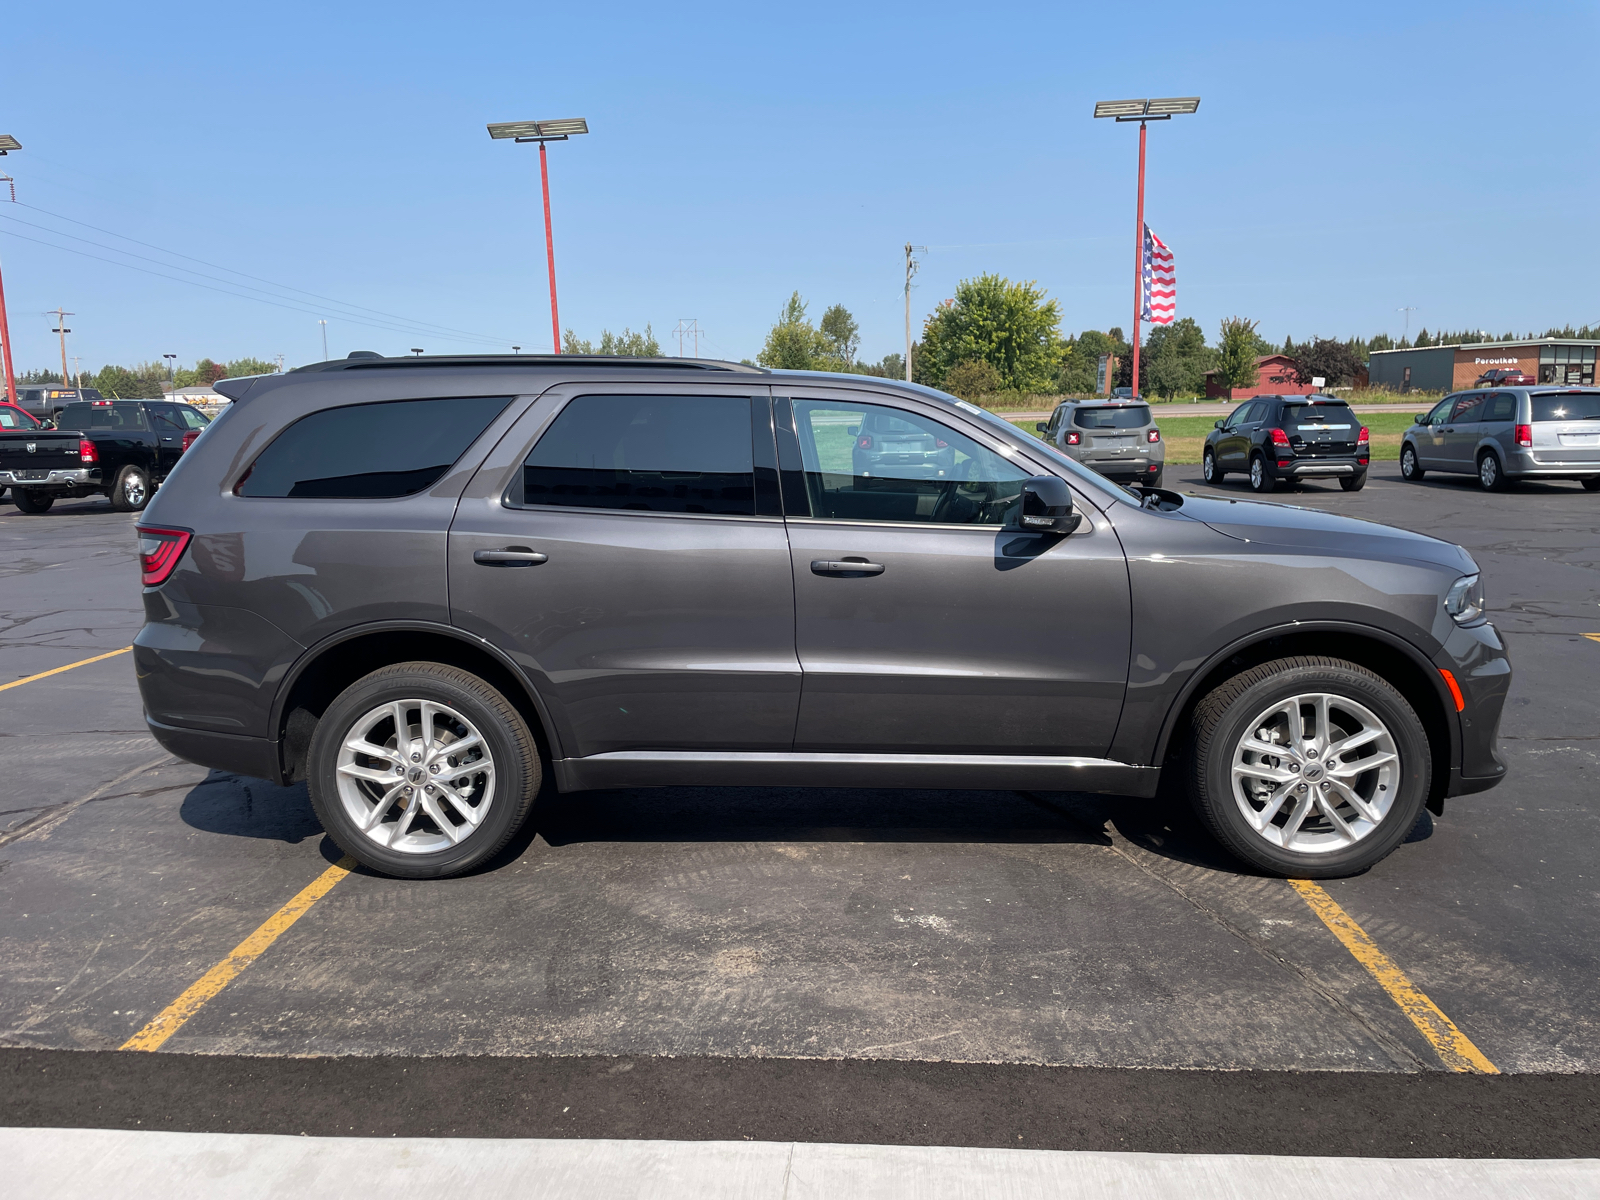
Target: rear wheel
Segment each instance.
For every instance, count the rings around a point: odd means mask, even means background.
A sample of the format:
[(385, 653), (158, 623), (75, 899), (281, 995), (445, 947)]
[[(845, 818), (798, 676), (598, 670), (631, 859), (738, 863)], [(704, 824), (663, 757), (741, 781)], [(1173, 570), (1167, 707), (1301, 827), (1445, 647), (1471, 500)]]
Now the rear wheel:
[(1600, 491), (1600, 477), (1590, 477), (1582, 480), (1581, 482), (1584, 489), (1591, 492)]
[(117, 511), (128, 512), (140, 511), (148, 504), (150, 493), (148, 477), (142, 469), (129, 464), (119, 472), (109, 494), (112, 507)]
[(56, 496), (34, 489), (13, 488), (14, 503), (20, 512), (28, 514), (41, 514), (46, 512), (52, 507)]
[(1154, 474), (1148, 477), (1146, 481), (1147, 485), (1154, 488), (1159, 488), (1163, 486), (1164, 472), (1164, 466), (1157, 470)]
[(1253, 492), (1264, 493), (1274, 491), (1276, 486), (1275, 482), (1268, 474), (1263, 457), (1258, 453), (1251, 456), (1249, 475), (1249, 484)]
[(1429, 791), (1432, 759), (1423, 726), (1407, 702), (1391, 685), (1367, 669), (1336, 658), (1304, 656), (1273, 661), (1239, 674), (1202, 699), (1193, 716), (1190, 782), (1192, 802), (1219, 842), (1238, 858), (1270, 874), (1301, 878), (1339, 877), (1365, 871), (1393, 851), (1415, 826)]
[(1400, 459), (1400, 469), (1402, 478), (1407, 481), (1414, 482), (1421, 481), (1425, 475), (1425, 470), (1420, 466), (1416, 452), (1412, 445), (1406, 444), (1402, 449)]
[(1347, 492), (1359, 491), (1365, 487), (1367, 480), (1367, 473), (1363, 472), (1354, 476), (1342, 477), (1339, 482), (1342, 489)]
[(541, 784), (542, 770), (534, 739), (522, 716), (497, 690), (467, 671), (437, 663), (413, 662), (388, 666), (358, 680), (335, 699), (317, 724), (308, 756), (308, 785), (313, 806), (328, 835), (345, 852), (376, 871), (402, 878), (439, 878), (464, 872), (496, 854), (524, 823)]
[(1202, 467), (1203, 477), (1206, 483), (1215, 485), (1221, 483), (1227, 474), (1218, 467), (1213, 451), (1209, 447), (1204, 450)]
[(1493, 492), (1505, 490), (1506, 482), (1501, 464), (1494, 453), (1485, 450), (1480, 456), (1478, 462), (1478, 479), (1483, 490)]

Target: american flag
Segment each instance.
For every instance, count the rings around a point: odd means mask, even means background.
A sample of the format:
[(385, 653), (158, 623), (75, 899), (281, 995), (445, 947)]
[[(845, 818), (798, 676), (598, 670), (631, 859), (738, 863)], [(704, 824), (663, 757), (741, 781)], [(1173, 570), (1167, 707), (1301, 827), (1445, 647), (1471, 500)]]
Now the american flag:
[(1164, 242), (1146, 225), (1144, 229), (1142, 271), (1142, 288), (1143, 318), (1153, 325), (1171, 324), (1175, 318), (1175, 270), (1173, 254)]

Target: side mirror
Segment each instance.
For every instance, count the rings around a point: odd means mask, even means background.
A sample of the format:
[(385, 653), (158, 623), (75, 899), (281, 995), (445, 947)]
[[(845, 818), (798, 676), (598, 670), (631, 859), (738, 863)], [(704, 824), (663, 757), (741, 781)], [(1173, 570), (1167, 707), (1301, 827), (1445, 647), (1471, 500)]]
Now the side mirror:
[(1025, 531), (1064, 535), (1072, 533), (1082, 521), (1082, 515), (1074, 511), (1071, 491), (1065, 481), (1055, 476), (1036, 476), (1022, 483), (1019, 525)]
[(859, 424), (848, 426), (846, 431), (849, 436), (854, 437), (859, 436), (861, 429), (861, 425)]
[(1219, 419), (1214, 422), (1214, 428), (1219, 429), (1219, 430), (1224, 428), (1224, 419)]
[(1047, 431), (1047, 422), (1040, 421), (1035, 423), (1035, 430), (1041, 434)]
[(1428, 424), (1428, 414), (1417, 414), (1415, 418), (1415, 423), (1418, 425), (1424, 425)]

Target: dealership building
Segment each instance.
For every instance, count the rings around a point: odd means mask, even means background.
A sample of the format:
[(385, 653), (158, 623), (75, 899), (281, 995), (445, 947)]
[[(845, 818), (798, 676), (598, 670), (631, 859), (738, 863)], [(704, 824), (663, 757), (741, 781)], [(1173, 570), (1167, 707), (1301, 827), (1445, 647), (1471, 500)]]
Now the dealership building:
[(1491, 370), (1517, 370), (1540, 383), (1594, 385), (1596, 353), (1600, 341), (1551, 338), (1534, 339), (1402, 349), (1371, 352), (1369, 366), (1370, 386), (1399, 390), (1453, 391), (1473, 387), (1481, 376)]

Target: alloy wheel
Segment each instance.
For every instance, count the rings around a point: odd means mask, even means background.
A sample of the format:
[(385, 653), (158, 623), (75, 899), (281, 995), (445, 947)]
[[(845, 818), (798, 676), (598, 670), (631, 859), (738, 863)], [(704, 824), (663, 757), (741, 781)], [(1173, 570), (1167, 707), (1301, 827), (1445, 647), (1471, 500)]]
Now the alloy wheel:
[(1375, 832), (1388, 814), (1400, 788), (1400, 761), (1394, 736), (1371, 709), (1346, 697), (1321, 691), (1291, 697), (1266, 708), (1252, 721), (1234, 749), (1231, 774), (1234, 802), (1259, 837), (1279, 848), (1302, 853), (1325, 854), (1343, 850)]
[(1253, 489), (1259, 491), (1265, 488), (1265, 480), (1264, 465), (1259, 456), (1252, 459), (1250, 469), (1250, 482)]
[(1407, 445), (1401, 453), (1401, 473), (1404, 478), (1409, 480), (1415, 476), (1417, 464), (1415, 454), (1411, 447)]
[(495, 799), (495, 763), (484, 736), (458, 710), (434, 701), (412, 699), (392, 701), (373, 709), (354, 722), (341, 743), (336, 765), (338, 795), (348, 817), (366, 837), (392, 851), (425, 854), (456, 846), (480, 828)]
[(1208, 449), (1203, 456), (1203, 474), (1204, 480), (1208, 483), (1214, 482), (1215, 466), (1214, 455)]
[(123, 494), (126, 505), (131, 509), (137, 509), (143, 506), (147, 493), (147, 486), (144, 476), (136, 471), (130, 471), (126, 476), (123, 482)]
[(1494, 490), (1499, 482), (1499, 468), (1497, 459), (1491, 454), (1486, 453), (1482, 457), (1479, 464), (1479, 476), (1481, 485), (1484, 490)]

